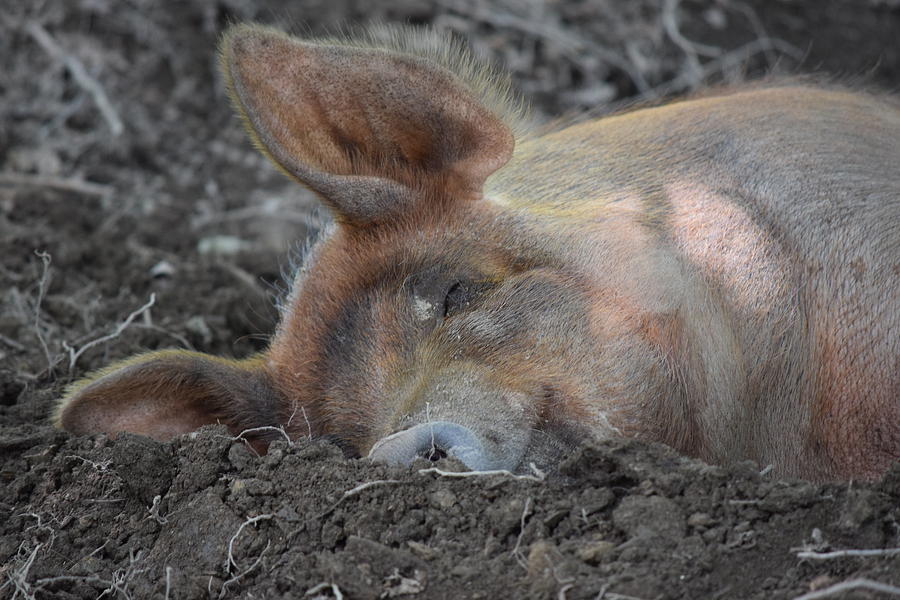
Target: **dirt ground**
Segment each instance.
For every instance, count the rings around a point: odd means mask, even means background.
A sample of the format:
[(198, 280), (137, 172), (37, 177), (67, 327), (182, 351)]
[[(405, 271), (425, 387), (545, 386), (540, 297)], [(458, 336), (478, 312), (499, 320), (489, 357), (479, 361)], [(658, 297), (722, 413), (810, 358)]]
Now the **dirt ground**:
[(255, 2), (248, 0), (36, 0), (5, 3), (0, 16), (0, 582), (0, 598), (551, 598), (877, 598), (900, 593), (900, 553), (820, 555), (832, 551), (900, 548), (900, 463), (876, 484), (821, 485), (771, 479), (751, 463), (718, 468), (683, 458), (664, 448), (625, 441), (581, 448), (545, 479), (447, 475), (460, 465), (447, 461), (398, 470), (344, 458), (337, 448), (316, 440), (279, 441), (262, 458), (215, 426), (165, 444), (134, 436), (77, 438), (50, 428), (47, 418), (66, 383), (111, 361), (148, 348), (185, 347), (240, 358), (264, 347), (276, 320), (275, 302), (298, 249), (324, 220), (310, 194), (282, 178), (250, 146), (229, 108), (215, 70), (215, 41), (227, 22), (256, 20), (310, 33), (377, 19), (427, 24), (459, 33), (482, 55), (510, 69), (539, 120), (591, 110), (600, 113), (709, 85), (768, 74), (818, 73), (856, 84), (897, 92), (900, 81), (900, 5), (896, 0), (719, 2), (596, 0), (408, 0), (389, 2), (322, 0)]

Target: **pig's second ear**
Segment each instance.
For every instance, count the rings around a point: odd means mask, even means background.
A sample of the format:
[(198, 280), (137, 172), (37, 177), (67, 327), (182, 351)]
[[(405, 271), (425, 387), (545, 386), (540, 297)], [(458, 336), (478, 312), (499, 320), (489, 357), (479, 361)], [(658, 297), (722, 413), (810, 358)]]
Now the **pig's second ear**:
[[(234, 435), (249, 429), (277, 425), (279, 398), (265, 370), (263, 360), (258, 358), (239, 361), (222, 359), (198, 353), (172, 350), (140, 355), (114, 365), (72, 386), (58, 406), (54, 419), (57, 426), (76, 434), (105, 433), (112, 436), (124, 431), (164, 440), (192, 431), (206, 424), (224, 423)], [(251, 432), (245, 436), (258, 450), (265, 450), (272, 436), (269, 431)]]
[[(426, 33), (396, 30), (384, 45), (371, 41), (301, 41), (274, 29), (250, 25), (233, 26), (221, 40), (221, 65), (234, 102), (246, 121), (256, 144), (282, 169), (318, 193), (342, 222), (361, 225), (382, 221), (423, 199), (478, 198), (487, 177), (510, 159), (514, 144), (513, 134), (499, 114), (512, 112), (503, 84), (494, 85), (488, 70), (477, 67), (463, 54), (454, 59), (454, 46)], [(444, 60), (448, 67), (420, 55), (425, 54)]]

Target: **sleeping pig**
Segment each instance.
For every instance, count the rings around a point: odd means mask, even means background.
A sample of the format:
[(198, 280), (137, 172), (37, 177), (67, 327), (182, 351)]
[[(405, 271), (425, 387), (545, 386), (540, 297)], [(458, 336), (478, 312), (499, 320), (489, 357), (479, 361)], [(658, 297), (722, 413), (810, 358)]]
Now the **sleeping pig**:
[(263, 451), (282, 427), (290, 437), (328, 437), (352, 455), (403, 465), (418, 457), (455, 456), (474, 471), (551, 465), (583, 440), (624, 436), (665, 443), (683, 453), (715, 464), (750, 458), (784, 476), (822, 480), (876, 478), (900, 455), (900, 108), (894, 100), (839, 89), (791, 83), (746, 88), (585, 122), (541, 136), (530, 135), (505, 80), (449, 41), (427, 32), (400, 30), (353, 39), (301, 40), (259, 25), (232, 26), (221, 42), (221, 66), (233, 100), (256, 146), (286, 174), (315, 192), (334, 217), (296, 275), (278, 328), (267, 351), (242, 361), (177, 350), (146, 353), (110, 366), (73, 386), (59, 405), (55, 423), (75, 434), (133, 432), (164, 440), (210, 423), (223, 423)]

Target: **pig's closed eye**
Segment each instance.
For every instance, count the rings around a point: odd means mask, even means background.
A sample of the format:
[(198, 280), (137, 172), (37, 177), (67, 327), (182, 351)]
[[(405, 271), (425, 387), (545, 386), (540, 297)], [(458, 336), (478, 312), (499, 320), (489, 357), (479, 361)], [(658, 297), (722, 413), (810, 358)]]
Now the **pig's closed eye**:
[(466, 310), (477, 297), (481, 294), (483, 286), (479, 286), (471, 282), (460, 281), (453, 284), (448, 290), (444, 302), (444, 306), (443, 317), (447, 318)]

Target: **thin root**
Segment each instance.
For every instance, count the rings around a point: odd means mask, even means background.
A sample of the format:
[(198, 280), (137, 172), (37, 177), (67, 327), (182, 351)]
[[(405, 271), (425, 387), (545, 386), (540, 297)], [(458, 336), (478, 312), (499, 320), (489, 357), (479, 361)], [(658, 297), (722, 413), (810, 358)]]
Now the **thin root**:
[(885, 593), (897, 596), (900, 596), (900, 587), (882, 583), (872, 580), (861, 578), (844, 581), (826, 588), (807, 593), (796, 597), (792, 600), (815, 600), (835, 596), (851, 590), (863, 589)]

